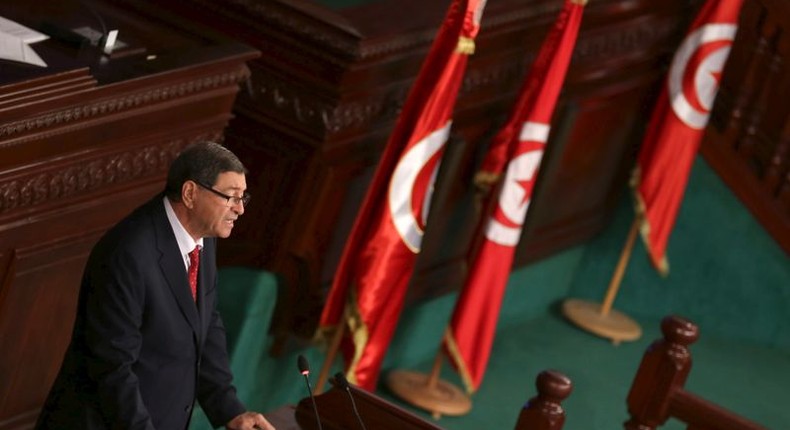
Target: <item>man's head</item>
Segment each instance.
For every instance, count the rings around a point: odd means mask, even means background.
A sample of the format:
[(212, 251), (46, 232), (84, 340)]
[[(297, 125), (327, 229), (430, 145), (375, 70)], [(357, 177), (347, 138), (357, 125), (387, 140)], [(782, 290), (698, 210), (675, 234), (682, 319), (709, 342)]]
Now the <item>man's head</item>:
[(238, 158), (229, 150), (218, 144), (210, 142), (202, 142), (187, 146), (172, 163), (168, 174), (165, 192), (182, 224), (193, 238), (208, 237), (228, 237), (236, 220), (243, 212), (248, 196), (246, 192), (246, 169)]

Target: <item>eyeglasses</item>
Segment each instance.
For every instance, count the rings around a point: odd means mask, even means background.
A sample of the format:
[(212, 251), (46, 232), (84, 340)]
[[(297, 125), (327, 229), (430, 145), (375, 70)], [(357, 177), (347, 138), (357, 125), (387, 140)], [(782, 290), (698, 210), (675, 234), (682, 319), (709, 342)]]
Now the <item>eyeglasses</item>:
[(230, 207), (240, 204), (244, 207), (246, 207), (250, 201), (252, 197), (249, 193), (245, 192), (241, 197), (234, 196), (225, 194), (216, 190), (209, 186), (198, 181), (194, 181), (196, 184), (220, 197), (226, 199), (226, 205)]

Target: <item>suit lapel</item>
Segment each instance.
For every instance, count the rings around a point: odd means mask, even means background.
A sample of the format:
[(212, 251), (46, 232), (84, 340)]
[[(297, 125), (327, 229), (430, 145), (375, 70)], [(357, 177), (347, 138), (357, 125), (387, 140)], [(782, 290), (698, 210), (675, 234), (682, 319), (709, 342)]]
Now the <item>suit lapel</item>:
[(190, 292), (187, 275), (177, 242), (167, 219), (163, 204), (159, 204), (154, 214), (154, 223), (156, 230), (157, 247), (160, 253), (159, 264), (161, 270), (171, 291), (174, 296), (183, 315), (190, 325), (197, 339), (199, 339), (200, 325), (198, 311)]
[[(206, 333), (211, 316), (206, 314), (206, 291), (210, 287), (209, 283), (212, 276), (212, 272), (208, 262), (213, 261), (213, 242), (209, 238), (204, 238), (204, 246), (200, 254), (200, 263), (198, 275), (197, 298), (197, 306), (201, 327), (200, 333)], [(202, 350), (203, 339), (199, 336), (198, 348)]]

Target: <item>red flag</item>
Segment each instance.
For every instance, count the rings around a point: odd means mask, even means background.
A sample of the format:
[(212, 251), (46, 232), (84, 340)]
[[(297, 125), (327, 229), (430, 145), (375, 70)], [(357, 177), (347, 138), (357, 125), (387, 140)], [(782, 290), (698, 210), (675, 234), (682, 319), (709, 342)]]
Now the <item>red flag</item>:
[(343, 322), (348, 325), (350, 336), (344, 340), (343, 351), (346, 361), (346, 371), (348, 380), (367, 390), (374, 390), (381, 365), (397, 323), (416, 256), (419, 252), (433, 184), (449, 133), (454, 105), (466, 66), (468, 55), (472, 53), (485, 1), (481, 0), (455, 0), (451, 5), (429, 53), (410, 92), (394, 130), (389, 139), (342, 255), (319, 325), (320, 330), (330, 329)]
[(450, 326), (445, 334), (444, 345), (449, 357), (460, 374), (468, 392), (474, 392), (482, 381), (493, 341), (500, 308), (516, 247), (518, 243), (550, 128), (549, 124), (569, 65), (581, 22), (585, 0), (566, 0), (563, 8), (543, 44), (536, 60), (526, 78), (508, 122), (494, 138), (483, 164), (483, 173), (498, 175), (505, 171), (496, 206), (485, 222), (482, 243), (470, 265), (470, 272), (455, 307)]
[(632, 184), (635, 190), (636, 209), (642, 235), (653, 264), (664, 276), (668, 273), (668, 264), (665, 256), (668, 239), (675, 222), (689, 176), (719, 85), (719, 79), (736, 33), (738, 17), (743, 0), (707, 0), (691, 26), (688, 34), (676, 52), (666, 79), (666, 84), (655, 106), (638, 158)]

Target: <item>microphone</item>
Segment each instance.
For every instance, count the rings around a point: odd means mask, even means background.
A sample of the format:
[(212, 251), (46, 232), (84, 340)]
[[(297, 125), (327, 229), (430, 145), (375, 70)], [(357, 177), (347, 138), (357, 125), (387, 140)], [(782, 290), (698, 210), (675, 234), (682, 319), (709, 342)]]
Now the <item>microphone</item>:
[(350, 389), (349, 383), (346, 378), (343, 372), (338, 372), (334, 378), (336, 382), (340, 387), (340, 388), (345, 390), (347, 393), (351, 403), (353, 411), (360, 426), (362, 430), (366, 430), (364, 423), (357, 409), (355, 401)]
[(297, 361), (298, 368), (301, 374), (304, 376), (309, 395), (311, 400), (317, 424), (319, 430), (322, 430), (322, 426), (321, 421), (319, 416), (315, 399), (309, 380), (309, 375), (310, 371), (307, 359), (303, 355), (299, 354)]

